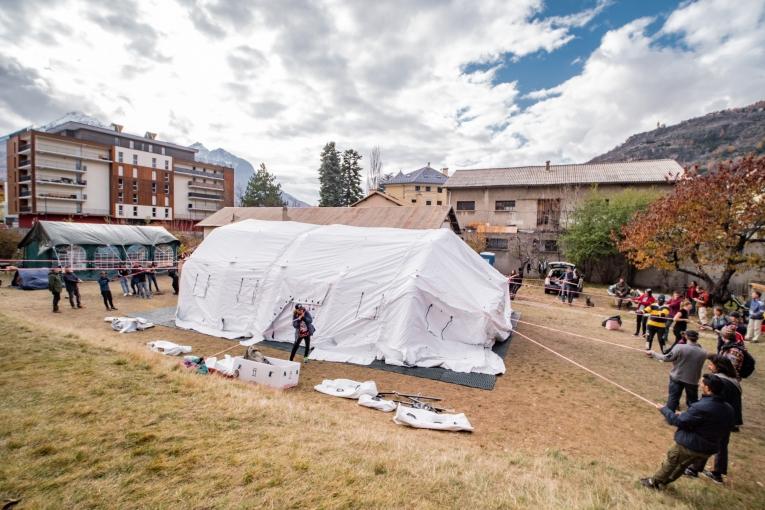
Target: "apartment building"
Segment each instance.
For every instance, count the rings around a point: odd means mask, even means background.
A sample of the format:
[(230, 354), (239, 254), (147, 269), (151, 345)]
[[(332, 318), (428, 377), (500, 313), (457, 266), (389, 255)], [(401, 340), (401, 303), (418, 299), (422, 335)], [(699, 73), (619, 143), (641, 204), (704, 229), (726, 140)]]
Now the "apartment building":
[(383, 181), (381, 185), (385, 193), (405, 205), (412, 206), (438, 206), (447, 204), (446, 191), (444, 185), (448, 178), (448, 169), (444, 168), (440, 171), (432, 168), (429, 163), (424, 167), (406, 174), (401, 172)]
[(7, 220), (22, 227), (29, 227), (38, 219), (122, 223), (173, 222), (183, 228), (184, 221), (189, 226), (225, 206), (234, 206), (234, 168), (194, 161), (195, 149), (156, 139), (156, 134), (148, 132), (143, 136), (124, 133), (121, 126), (113, 124), (111, 129), (74, 122), (67, 122), (45, 131), (27, 129), (11, 134), (7, 140), (8, 196)]
[(474, 232), (485, 238), (485, 249), (496, 253), (496, 267), (506, 274), (528, 262), (535, 268), (537, 262), (559, 260), (563, 257), (557, 240), (569, 221), (578, 203), (594, 191), (606, 199), (611, 195), (627, 188), (653, 190), (658, 194), (669, 191), (675, 179), (683, 173), (683, 168), (672, 159), (615, 163), (558, 165), (545, 165), (520, 167), (456, 170), (445, 184), (448, 191), (448, 204), (454, 206), (460, 224), (469, 232)]

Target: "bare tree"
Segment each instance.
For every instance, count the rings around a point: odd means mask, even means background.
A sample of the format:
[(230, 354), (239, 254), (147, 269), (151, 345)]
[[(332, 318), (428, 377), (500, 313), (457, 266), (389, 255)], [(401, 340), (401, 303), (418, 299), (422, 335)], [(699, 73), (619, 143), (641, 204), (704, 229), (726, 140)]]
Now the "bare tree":
[(368, 193), (379, 189), (381, 180), (382, 163), (380, 147), (376, 145), (372, 150), (369, 157), (370, 165), (369, 172), (367, 178), (367, 191)]

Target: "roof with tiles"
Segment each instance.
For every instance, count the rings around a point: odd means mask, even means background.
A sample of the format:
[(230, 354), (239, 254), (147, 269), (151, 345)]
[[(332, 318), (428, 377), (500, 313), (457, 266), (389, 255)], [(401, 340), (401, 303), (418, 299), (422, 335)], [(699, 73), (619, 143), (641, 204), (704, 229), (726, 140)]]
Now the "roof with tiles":
[(382, 183), (383, 185), (396, 184), (443, 184), (447, 181), (448, 176), (441, 172), (433, 168), (428, 165), (412, 172), (405, 174), (401, 171), (397, 174)]
[(446, 188), (492, 187), (537, 186), (595, 184), (636, 184), (665, 183), (683, 174), (684, 170), (676, 161), (669, 159), (611, 163), (555, 165), (548, 166), (543, 165), (518, 167), (456, 170), (446, 183)]

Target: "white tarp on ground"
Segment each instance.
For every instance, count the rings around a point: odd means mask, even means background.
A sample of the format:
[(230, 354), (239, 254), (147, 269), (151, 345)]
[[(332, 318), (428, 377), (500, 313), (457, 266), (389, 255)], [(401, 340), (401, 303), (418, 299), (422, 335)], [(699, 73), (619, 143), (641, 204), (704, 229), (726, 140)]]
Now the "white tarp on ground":
[(303, 303), (314, 317), (313, 359), (364, 364), (382, 358), (387, 364), (445, 368), (461, 372), (504, 373), (504, 361), (490, 350), (496, 340), (505, 340), (511, 331), (511, 312), (506, 279), (448, 229), (410, 230), (247, 220), (214, 229), (183, 266), (176, 322), (178, 326), (225, 338), (253, 337), (254, 342), (266, 339), (293, 342), (294, 334), (291, 322), (293, 303)]
[(473, 428), (464, 413), (456, 414), (437, 413), (423, 409), (417, 409), (399, 404), (394, 415), (393, 420), (396, 424), (402, 425), (406, 425), (417, 428), (424, 428), (436, 430), (459, 431), (473, 431)]

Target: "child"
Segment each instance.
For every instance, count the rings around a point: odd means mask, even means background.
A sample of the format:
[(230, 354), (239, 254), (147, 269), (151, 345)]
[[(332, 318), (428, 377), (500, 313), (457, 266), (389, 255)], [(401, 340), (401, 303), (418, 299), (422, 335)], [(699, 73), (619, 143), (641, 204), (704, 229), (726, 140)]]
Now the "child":
[(718, 305), (713, 308), (713, 315), (711, 323), (711, 326), (714, 331), (719, 331), (725, 326), (729, 324), (729, 320), (727, 318), (724, 314), (724, 309)]
[(98, 282), (103, 300), (105, 306), (107, 311), (117, 310), (114, 306), (113, 301), (112, 294), (109, 287), (109, 279), (106, 272), (102, 271), (98, 280)]

